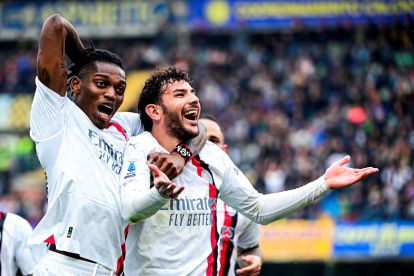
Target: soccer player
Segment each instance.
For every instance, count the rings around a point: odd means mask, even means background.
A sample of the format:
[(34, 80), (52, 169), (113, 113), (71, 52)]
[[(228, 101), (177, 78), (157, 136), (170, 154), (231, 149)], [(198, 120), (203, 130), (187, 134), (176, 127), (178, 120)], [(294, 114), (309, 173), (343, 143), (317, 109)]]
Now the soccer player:
[[(321, 177), (314, 181), (297, 189), (264, 195), (258, 193), (244, 175), (233, 163), (224, 151), (211, 142), (207, 142), (201, 152), (186, 163), (183, 173), (171, 181), (151, 163), (145, 166), (148, 154), (154, 151), (170, 152), (179, 141), (198, 135), (198, 123), (201, 107), (187, 73), (174, 67), (155, 71), (146, 82), (139, 97), (138, 110), (146, 132), (130, 139), (125, 149), (123, 168), (120, 175), (122, 216), (132, 223), (138, 223), (131, 227), (127, 242), (126, 272), (130, 275), (213, 275), (217, 273), (218, 263), (217, 198), (222, 199), (225, 203), (261, 225), (269, 223), (287, 215), (315, 201), (332, 189), (347, 187), (378, 171), (371, 167), (360, 169), (344, 167), (351, 160), (348, 155), (329, 167)], [(172, 185), (177, 185), (174, 189), (168, 190)], [(152, 171), (153, 181), (149, 178)]]
[[(219, 265), (220, 263), (219, 275), (250, 275), (259, 275), (262, 264), (262, 253), (259, 247), (260, 230), (259, 225), (238, 212), (219, 199), (217, 202), (217, 212), (220, 237), (219, 244)], [(228, 153), (228, 147), (224, 140), (224, 134), (218, 121), (213, 117), (205, 114), (200, 120), (206, 128), (207, 140), (212, 142), (221, 148), (224, 152)], [(236, 255), (238, 262), (236, 266)]]
[[(46, 174), (48, 204), (46, 214), (34, 230), (30, 243), (35, 244), (50, 243), (49, 250), (36, 269), (34, 275), (74, 275), (95, 274), (113, 275), (122, 272), (124, 258), (122, 249), (126, 224), (121, 215), (118, 177), (123, 163), (123, 153), (127, 138), (142, 131), (139, 115), (131, 113), (115, 113), (123, 101), (126, 83), (122, 60), (115, 54), (105, 50), (93, 49), (85, 49), (73, 25), (59, 15), (52, 15), (45, 22), (41, 31), (37, 62), (36, 90), (32, 105), (30, 125), (30, 134), (36, 145), (37, 154)], [(174, 157), (169, 154), (158, 154), (149, 159), (169, 176), (174, 177), (181, 171), (185, 161), (178, 152)], [(70, 78), (65, 61), (66, 55), (73, 64), (70, 68)], [(66, 97), (67, 83), (73, 96), (73, 101)]]
[(38, 261), (38, 258), (42, 252), (36, 252), (40, 254), (32, 251), (27, 242), (32, 232), (32, 228), (28, 221), (18, 215), (8, 212), (8, 213), (0, 211), (0, 275), (15, 275), (19, 270), (21, 274), (26, 275), (32, 274)]

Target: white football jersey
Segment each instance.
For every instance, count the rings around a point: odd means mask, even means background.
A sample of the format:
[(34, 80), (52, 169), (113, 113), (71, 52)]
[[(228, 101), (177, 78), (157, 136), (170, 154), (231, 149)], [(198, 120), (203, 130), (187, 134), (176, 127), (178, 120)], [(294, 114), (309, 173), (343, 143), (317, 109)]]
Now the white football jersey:
[(0, 256), (1, 268), (0, 275), (16, 275), (18, 268), (25, 275), (32, 274), (39, 260), (39, 255), (30, 248), (27, 243), (32, 231), (30, 224), (24, 218), (12, 213), (7, 213), (3, 226), (3, 230), (1, 233), (2, 244), (1, 242)]
[(35, 229), (29, 242), (36, 244), (44, 242), (55, 243), (57, 249), (78, 254), (83, 257), (94, 261), (112, 270), (116, 271), (119, 267), (118, 260), (122, 260), (121, 246), (124, 242), (123, 231), (126, 225), (120, 214), (120, 206), (118, 176), (121, 170), (123, 159), (123, 153), (127, 137), (138, 134), (141, 130), (141, 125), (138, 114), (130, 113), (117, 113), (105, 130), (98, 129), (90, 120), (84, 112), (67, 97), (62, 97), (44, 85), (36, 78), (37, 88), (32, 105), (30, 125), (31, 129), (30, 134), (36, 145), (37, 154), (41, 164), (45, 171), (48, 203), (46, 214)]
[[(184, 191), (175, 199), (162, 199), (158, 202), (166, 202), (156, 213), (144, 219), (142, 215), (151, 207), (141, 203), (147, 200), (133, 200), (134, 196), (138, 197), (143, 194), (147, 194), (154, 199), (154, 194), (145, 192), (151, 190), (150, 169), (146, 166), (147, 156), (153, 152), (166, 152), (149, 132), (145, 132), (140, 135), (131, 138), (125, 148), (124, 163), (120, 176), (122, 206), (131, 206), (131, 215), (123, 213), (126, 218), (139, 218), (140, 222), (135, 225), (131, 224), (126, 244), (127, 253), (125, 267), (125, 275), (211, 275), (217, 272), (219, 268), (218, 242), (219, 238), (217, 211), (217, 201), (219, 197), (227, 204), (257, 222), (268, 223), (288, 214), (315, 200), (328, 191), (323, 178), (290, 192), (268, 195), (261, 195), (252, 186), (244, 175), (221, 149), (211, 142), (207, 142), (200, 154), (187, 163), (182, 174), (172, 181), (177, 184), (185, 186)], [(132, 199), (131, 205), (123, 203), (128, 199)], [(136, 210), (142, 210), (140, 214), (135, 214)]]

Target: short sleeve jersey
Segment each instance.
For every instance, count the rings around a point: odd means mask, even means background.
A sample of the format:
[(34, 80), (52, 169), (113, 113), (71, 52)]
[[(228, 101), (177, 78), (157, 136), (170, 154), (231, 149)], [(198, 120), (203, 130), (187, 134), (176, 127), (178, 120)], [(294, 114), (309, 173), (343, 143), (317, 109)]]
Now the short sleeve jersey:
[(137, 114), (127, 113), (117, 113), (105, 129), (98, 129), (90, 120), (82, 110), (78, 107), (67, 97), (62, 97), (44, 85), (36, 78), (37, 88), (32, 105), (30, 125), (31, 129), (30, 134), (36, 145), (37, 155), (46, 174), (48, 203), (46, 214), (35, 229), (30, 241), (31, 243), (38, 244), (45, 241), (55, 243), (57, 249), (74, 253), (103, 265), (115, 271), (117, 267), (118, 260), (121, 256), (121, 246), (124, 241), (123, 231), (126, 225), (121, 216), (120, 211), (118, 176), (120, 172), (123, 160), (123, 152), (128, 136), (141, 132), (141, 123)]

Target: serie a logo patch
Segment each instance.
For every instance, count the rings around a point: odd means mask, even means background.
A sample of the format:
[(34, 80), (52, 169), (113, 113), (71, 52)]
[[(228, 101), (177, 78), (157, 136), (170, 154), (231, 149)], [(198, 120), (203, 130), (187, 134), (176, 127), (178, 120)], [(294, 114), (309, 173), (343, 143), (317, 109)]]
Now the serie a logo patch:
[(127, 170), (128, 170), (128, 172), (125, 176), (124, 179), (127, 179), (135, 176), (136, 174), (136, 167), (134, 163), (135, 162), (130, 162), (130, 163)]

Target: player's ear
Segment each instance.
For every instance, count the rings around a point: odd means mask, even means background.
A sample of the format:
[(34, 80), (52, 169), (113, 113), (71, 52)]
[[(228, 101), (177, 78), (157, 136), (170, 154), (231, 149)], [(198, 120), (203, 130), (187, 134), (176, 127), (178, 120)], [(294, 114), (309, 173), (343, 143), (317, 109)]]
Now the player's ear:
[(223, 151), (227, 153), (228, 153), (228, 151), (229, 149), (227, 144), (224, 144), (222, 147)]
[(75, 76), (73, 77), (72, 77), (70, 85), (72, 93), (75, 94), (79, 94), (81, 89), (81, 81), (79, 77)]
[(149, 104), (145, 107), (145, 111), (147, 114), (151, 119), (156, 121), (160, 120), (161, 116), (161, 106), (156, 104)]

